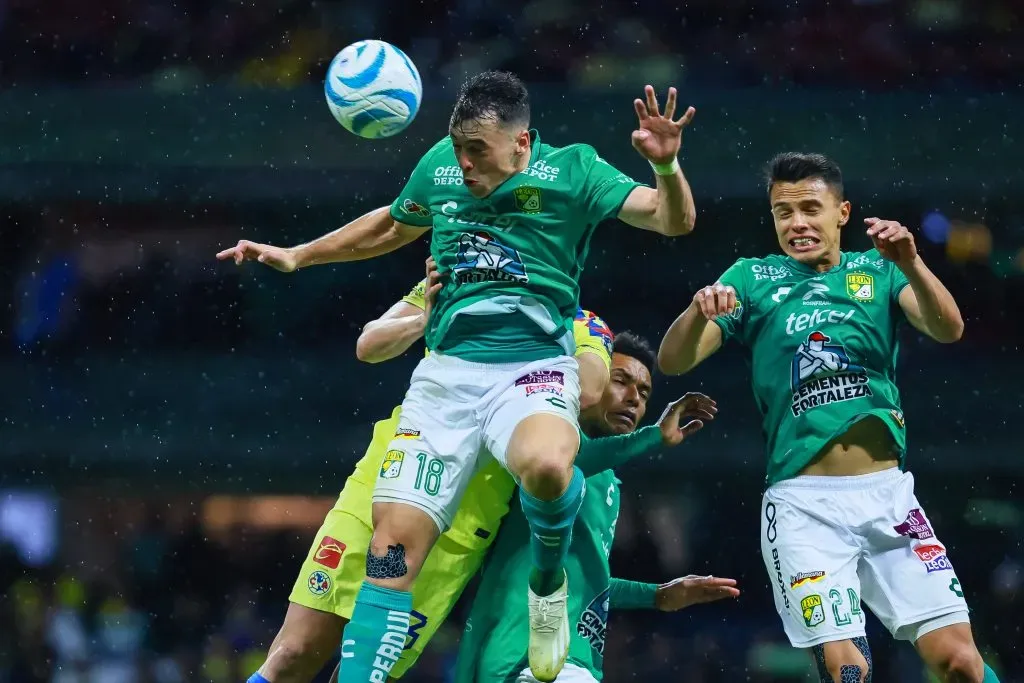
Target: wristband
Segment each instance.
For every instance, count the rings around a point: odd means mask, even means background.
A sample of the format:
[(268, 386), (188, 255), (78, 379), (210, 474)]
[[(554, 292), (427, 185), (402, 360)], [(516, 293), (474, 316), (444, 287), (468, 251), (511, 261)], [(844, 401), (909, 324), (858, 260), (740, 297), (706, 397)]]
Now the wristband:
[(661, 176), (668, 176), (675, 175), (680, 169), (680, 165), (677, 158), (674, 158), (669, 164), (656, 164), (653, 162), (649, 162), (655, 174)]

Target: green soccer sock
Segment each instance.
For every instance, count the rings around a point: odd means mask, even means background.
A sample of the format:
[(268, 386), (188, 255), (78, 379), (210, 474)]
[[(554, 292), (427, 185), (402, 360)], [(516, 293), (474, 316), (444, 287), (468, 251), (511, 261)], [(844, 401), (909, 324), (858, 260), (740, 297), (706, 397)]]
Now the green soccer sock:
[(562, 585), (564, 578), (563, 564), (572, 538), (572, 529), (585, 492), (585, 479), (579, 467), (573, 467), (573, 475), (567, 488), (562, 495), (551, 501), (539, 500), (520, 487), (520, 499), (523, 511), (531, 530), (530, 545), (534, 564), (529, 581), (531, 590), (539, 596), (548, 596)]
[(986, 663), (984, 671), (984, 677), (982, 683), (999, 683), (999, 679), (993, 670)]
[(404, 648), (409, 626), (412, 597), (409, 592), (388, 589), (364, 582), (357, 596), (351, 621), (344, 629), (339, 680), (348, 683), (385, 683), (393, 666), (398, 660)]

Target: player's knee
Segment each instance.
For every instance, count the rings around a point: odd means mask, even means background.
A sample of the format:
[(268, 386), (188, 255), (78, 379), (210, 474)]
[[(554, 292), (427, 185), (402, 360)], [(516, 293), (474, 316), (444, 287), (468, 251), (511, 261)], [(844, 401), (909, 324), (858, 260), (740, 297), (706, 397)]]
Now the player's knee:
[(530, 423), (530, 417), (517, 427), (509, 448), (509, 463), (512, 470), (519, 478), (523, 486), (531, 495), (543, 499), (556, 499), (568, 485), (572, 476), (572, 466), (579, 443), (578, 435), (568, 422), (554, 416), (544, 415), (549, 421), (543, 425), (539, 421)]
[(815, 646), (813, 652), (818, 668), (819, 677), (822, 683), (871, 683), (870, 666), (864, 654), (850, 642), (840, 643), (831, 643)]
[(984, 678), (984, 663), (982, 657), (972, 643), (957, 643), (947, 649), (939, 663), (940, 673), (946, 681), (958, 683), (981, 683)]

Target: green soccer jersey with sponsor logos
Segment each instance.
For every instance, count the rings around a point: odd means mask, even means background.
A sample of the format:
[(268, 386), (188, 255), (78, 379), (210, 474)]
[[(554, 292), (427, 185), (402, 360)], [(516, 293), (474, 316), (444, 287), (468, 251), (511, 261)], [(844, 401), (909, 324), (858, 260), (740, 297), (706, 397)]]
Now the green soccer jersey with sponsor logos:
[(909, 283), (903, 273), (874, 249), (864, 253), (842, 252), (839, 264), (823, 274), (785, 255), (740, 259), (721, 276), (720, 281), (735, 288), (739, 305), (732, 315), (716, 318), (726, 341), (733, 339), (747, 348), (751, 356), (753, 393), (762, 416), (768, 455), (767, 478), (769, 484), (796, 476), (831, 440), (868, 415), (878, 417), (889, 427), (902, 462), (905, 450), (904, 422), (898, 391), (894, 381), (898, 349), (897, 328), (905, 319), (897, 300), (900, 293)]
[(476, 198), (465, 188), (450, 138), (441, 139), (422, 157), (391, 208), (391, 216), (401, 223), (432, 228), (431, 251), (442, 275), (443, 285), (427, 326), (425, 344), (438, 352), (478, 362), (524, 362), (573, 353), (572, 321), (577, 308), (578, 284), (594, 229), (603, 220), (617, 216), (625, 200), (638, 183), (609, 165), (589, 145), (577, 144), (559, 148), (542, 143), (536, 131), (531, 131), (531, 156), (526, 167), (483, 198)]

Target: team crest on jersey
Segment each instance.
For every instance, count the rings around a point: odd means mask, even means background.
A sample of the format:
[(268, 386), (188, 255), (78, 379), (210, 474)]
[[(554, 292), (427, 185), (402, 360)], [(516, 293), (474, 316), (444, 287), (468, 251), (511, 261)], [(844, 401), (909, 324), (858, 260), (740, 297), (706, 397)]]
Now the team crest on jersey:
[(586, 639), (597, 653), (603, 655), (610, 605), (610, 589), (606, 588), (603, 592), (593, 599), (581, 615), (576, 625), (576, 632), (582, 638)]
[(533, 214), (538, 213), (542, 210), (541, 193), (540, 189), (532, 186), (521, 186), (513, 190), (513, 194), (517, 209), (525, 213)]
[(791, 367), (791, 384), (793, 392), (791, 410), (794, 418), (815, 407), (874, 395), (868, 384), (868, 377), (863, 367), (852, 363), (844, 347), (819, 331), (813, 331), (797, 348)]
[(847, 274), (846, 279), (847, 291), (850, 297), (858, 301), (872, 301), (875, 295), (874, 282), (874, 277), (870, 274), (856, 272)]
[(488, 233), (482, 232), (463, 233), (458, 242), (457, 261), (453, 267), (453, 271), (456, 282), (460, 284), (494, 281), (499, 281), (525, 283), (529, 280), (523, 260), (518, 251), (504, 244)]
[(381, 464), (380, 474), (380, 478), (387, 479), (395, 479), (399, 477), (404, 459), (405, 452), (395, 449), (386, 452)]

